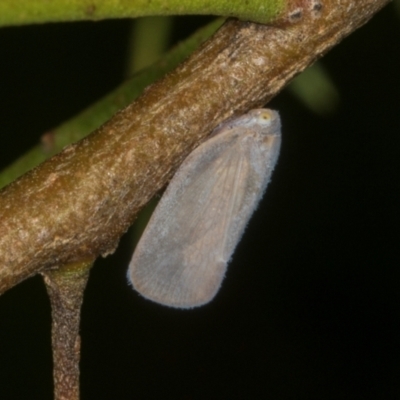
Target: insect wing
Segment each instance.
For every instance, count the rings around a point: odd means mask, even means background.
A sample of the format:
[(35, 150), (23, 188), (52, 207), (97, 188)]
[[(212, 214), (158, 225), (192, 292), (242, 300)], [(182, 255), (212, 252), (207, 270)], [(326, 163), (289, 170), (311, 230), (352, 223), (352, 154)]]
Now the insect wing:
[(135, 289), (145, 297), (162, 304), (180, 308), (190, 308), (207, 303), (215, 296), (225, 275), (227, 265), (251, 215), (256, 207), (267, 185), (279, 151), (280, 135), (266, 133), (241, 124), (223, 129), (215, 136), (200, 146), (188, 156), (172, 180), (153, 214), (132, 258), (129, 269), (129, 277)]

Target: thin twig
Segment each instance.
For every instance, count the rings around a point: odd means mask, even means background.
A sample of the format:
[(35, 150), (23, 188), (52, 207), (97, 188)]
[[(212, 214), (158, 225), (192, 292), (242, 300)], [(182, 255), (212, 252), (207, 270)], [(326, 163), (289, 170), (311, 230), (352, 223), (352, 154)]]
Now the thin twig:
[(53, 361), (54, 395), (56, 400), (79, 400), (79, 376), (80, 342), (79, 330), (80, 320), (80, 314), (83, 297), (83, 293), (86, 285), (89, 273), (89, 267), (93, 262), (72, 265), (56, 270), (43, 273), (44, 280), (51, 303), (52, 315), (52, 339)]

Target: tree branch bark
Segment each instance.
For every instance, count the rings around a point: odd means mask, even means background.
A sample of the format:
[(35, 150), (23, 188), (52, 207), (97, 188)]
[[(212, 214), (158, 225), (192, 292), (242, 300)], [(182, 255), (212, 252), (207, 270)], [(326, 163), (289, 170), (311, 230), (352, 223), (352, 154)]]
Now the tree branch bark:
[(280, 91), (291, 79), (357, 28), (369, 20), (389, 0), (297, 0), (288, 13), (288, 19), (297, 24), (287, 26), (269, 26), (230, 20), (183, 64), (160, 81), (150, 86), (138, 100), (121, 111), (91, 135), (48, 160), (3, 189), (0, 194), (0, 293), (35, 273), (67, 264), (91, 261), (101, 254), (105, 256), (113, 252), (121, 235), (126, 231), (140, 208), (161, 188), (165, 185), (181, 162), (207, 135), (218, 123), (230, 116), (264, 104)]

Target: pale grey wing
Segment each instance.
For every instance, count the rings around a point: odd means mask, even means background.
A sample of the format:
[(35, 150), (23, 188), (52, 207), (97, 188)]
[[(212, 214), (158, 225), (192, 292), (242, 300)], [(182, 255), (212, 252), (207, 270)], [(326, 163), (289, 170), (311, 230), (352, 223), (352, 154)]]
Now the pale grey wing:
[(212, 299), (220, 287), (230, 257), (254, 208), (247, 189), (251, 167), (248, 142), (243, 143), (234, 135), (224, 141), (225, 134), (221, 134), (202, 145), (190, 155), (173, 179), (155, 211), (131, 261), (129, 274), (134, 287), (144, 296), (160, 303), (176, 307), (187, 308), (196, 306), (206, 303)]

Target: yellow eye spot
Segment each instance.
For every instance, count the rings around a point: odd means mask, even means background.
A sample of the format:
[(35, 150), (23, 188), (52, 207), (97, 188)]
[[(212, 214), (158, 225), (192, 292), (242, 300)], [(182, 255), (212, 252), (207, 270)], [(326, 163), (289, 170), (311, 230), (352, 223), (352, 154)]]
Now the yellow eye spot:
[(270, 112), (266, 111), (262, 113), (262, 115), (261, 113), (259, 117), (266, 121), (271, 120), (272, 118), (272, 116)]

